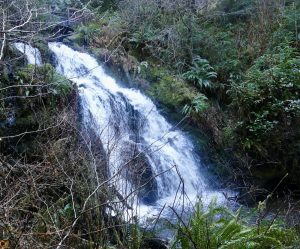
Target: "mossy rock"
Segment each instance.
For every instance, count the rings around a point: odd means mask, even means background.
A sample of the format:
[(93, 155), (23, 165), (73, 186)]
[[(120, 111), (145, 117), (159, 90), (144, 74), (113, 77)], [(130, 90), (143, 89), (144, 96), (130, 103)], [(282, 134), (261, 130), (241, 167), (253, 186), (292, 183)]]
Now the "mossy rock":
[(48, 43), (44, 38), (40, 36), (36, 36), (33, 41), (33, 47), (37, 48), (40, 51), (42, 59), (43, 59), (43, 63), (49, 63), (51, 60), (51, 54), (52, 54), (50, 50), (49, 51)]
[[(5, 86), (18, 85), (23, 86), (14, 88), (10, 91), (5, 92), (4, 97), (17, 96), (7, 100), (1, 107), (1, 111), (0, 126), (1, 124), (0, 136), (12, 136), (26, 132), (38, 130), (41, 127), (47, 127), (52, 125), (53, 119), (57, 114), (57, 110), (68, 103), (68, 99), (72, 91), (72, 86), (70, 81), (63, 76), (57, 73), (53, 67), (49, 64), (45, 64), (41, 67), (37, 67), (33, 65), (28, 65), (15, 72), (13, 76), (6, 79)], [(34, 133), (24, 136), (11, 139), (9, 143), (5, 143), (5, 147), (2, 151), (7, 151), (14, 147), (13, 151), (20, 153), (27, 151), (38, 151), (38, 146), (35, 142), (34, 138), (37, 134)], [(12, 122), (7, 122), (10, 115), (15, 120)]]
[(28, 65), (17, 73), (16, 78), (20, 85), (25, 84), (31, 84), (34, 88), (34, 85), (45, 85), (46, 90), (50, 93), (54, 95), (65, 95), (69, 94), (72, 88), (71, 82), (67, 78), (60, 74), (56, 72), (56, 71), (51, 64), (45, 64), (41, 67), (36, 67), (33, 65)]
[(63, 43), (76, 49), (80, 49), (82, 45), (83, 46), (84, 45), (84, 41), (80, 34), (76, 33), (63, 39)]
[(148, 94), (155, 98), (161, 103), (166, 106), (180, 112), (183, 106), (190, 103), (196, 97), (198, 93), (195, 87), (189, 85), (177, 76), (174, 76), (167, 71), (157, 68), (155, 68), (150, 71), (154, 73), (152, 77), (153, 82), (148, 90)]

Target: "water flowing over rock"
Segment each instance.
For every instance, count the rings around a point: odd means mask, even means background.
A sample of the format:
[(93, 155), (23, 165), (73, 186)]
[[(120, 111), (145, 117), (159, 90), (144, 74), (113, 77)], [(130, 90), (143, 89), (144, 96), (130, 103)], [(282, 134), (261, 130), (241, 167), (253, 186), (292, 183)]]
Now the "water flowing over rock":
[(31, 46), (27, 44), (23, 43), (14, 43), (15, 48), (21, 52), (21, 53), (25, 54), (28, 64), (32, 64), (34, 65), (41, 66), (42, 64), (42, 59), (40, 51), (36, 48), (34, 48)]
[(78, 52), (60, 43), (50, 43), (49, 47), (56, 57), (56, 66), (57, 70), (75, 83), (79, 88), (84, 126), (87, 130), (92, 129), (94, 134), (99, 136), (107, 156), (109, 172), (114, 188), (125, 197), (137, 191), (140, 210), (143, 213), (165, 204), (171, 205), (177, 202), (183, 202), (183, 194), (193, 201), (199, 196), (203, 196), (208, 199), (213, 195), (218, 194), (209, 190), (201, 174), (201, 163), (199, 158), (195, 155), (193, 145), (183, 132), (173, 126), (161, 115), (153, 102), (138, 90), (122, 87), (111, 77), (106, 74), (103, 69), (93, 57), (85, 53)]

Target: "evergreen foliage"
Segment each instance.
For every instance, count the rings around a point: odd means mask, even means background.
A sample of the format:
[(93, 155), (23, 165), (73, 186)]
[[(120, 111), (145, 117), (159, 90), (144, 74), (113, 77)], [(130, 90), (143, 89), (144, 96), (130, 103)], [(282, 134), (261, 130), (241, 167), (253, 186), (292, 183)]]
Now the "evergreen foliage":
[(270, 249), (274, 248), (278, 249), (282, 248), (297, 248), (299, 239), (295, 231), (290, 228), (285, 228), (281, 221), (273, 220), (257, 225), (251, 224), (249, 220), (241, 216), (241, 208), (233, 213), (223, 206), (216, 205), (216, 202), (211, 202), (209, 206), (206, 209), (201, 203), (196, 206), (196, 210), (194, 214), (187, 225), (181, 224), (177, 231), (177, 235), (173, 244), (173, 248), (192, 249), (190, 248), (199, 249), (254, 249), (258, 248), (265, 249)]

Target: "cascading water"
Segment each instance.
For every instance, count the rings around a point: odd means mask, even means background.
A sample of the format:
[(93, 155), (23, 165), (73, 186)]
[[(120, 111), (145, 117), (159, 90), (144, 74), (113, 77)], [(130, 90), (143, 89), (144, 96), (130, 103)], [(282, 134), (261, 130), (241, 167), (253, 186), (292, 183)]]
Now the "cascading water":
[[(100, 138), (103, 148), (106, 152), (107, 162), (111, 179), (111, 183), (119, 193), (125, 197), (129, 194), (138, 190), (138, 198), (130, 198), (132, 205), (134, 201), (139, 200), (139, 209), (141, 217), (150, 211), (157, 211), (166, 204), (173, 205), (187, 199), (193, 203), (200, 195), (204, 201), (208, 201), (214, 196), (220, 197), (220, 193), (210, 191), (204, 182), (203, 177), (200, 173), (201, 165), (199, 158), (195, 155), (192, 143), (180, 130), (175, 128), (161, 115), (152, 101), (138, 90), (125, 88), (118, 85), (114, 79), (107, 75), (94, 58), (87, 54), (78, 52), (60, 43), (50, 43), (49, 46), (56, 56), (56, 69), (79, 86), (84, 127)], [(14, 43), (15, 47), (26, 56), (28, 64), (42, 65), (42, 59), (39, 50), (23, 43)]]
[(220, 195), (208, 190), (201, 174), (201, 163), (198, 157), (193, 152), (193, 145), (183, 132), (175, 128), (161, 115), (152, 101), (138, 90), (126, 88), (118, 85), (114, 79), (106, 74), (103, 69), (94, 58), (87, 54), (78, 52), (60, 43), (50, 43), (49, 48), (55, 54), (57, 70), (75, 83), (79, 87), (84, 126), (88, 130), (92, 130), (100, 138), (107, 157), (109, 172), (116, 190), (124, 196), (138, 188), (139, 192), (138, 198), (140, 202), (139, 208), (142, 214), (165, 204), (172, 205), (178, 197), (183, 190), (189, 200), (194, 200), (199, 196), (209, 199), (214, 195)]
[[(119, 86), (114, 79), (107, 75), (94, 58), (87, 54), (78, 52), (60, 43), (50, 43), (49, 46), (56, 56), (56, 69), (79, 86), (84, 127), (100, 138), (107, 157), (107, 162), (111, 179), (111, 183), (119, 193), (125, 197), (129, 194), (138, 190), (138, 198), (131, 198), (131, 202), (138, 200), (140, 202), (138, 206), (142, 216), (151, 211), (157, 210), (166, 204), (173, 205), (182, 201), (186, 198), (193, 203), (200, 195), (204, 201), (208, 201), (214, 196), (220, 197), (220, 193), (210, 191), (205, 183), (201, 174), (201, 162), (194, 152), (193, 145), (183, 132), (173, 127), (159, 112), (153, 102), (139, 91)], [(23, 43), (14, 43), (15, 47), (26, 56), (28, 64), (42, 65), (42, 59), (39, 50)]]
[(31, 46), (27, 44), (23, 43), (14, 43), (15, 48), (21, 52), (21, 53), (25, 54), (28, 64), (32, 64), (34, 65), (41, 66), (42, 64), (42, 60), (40, 51), (36, 48), (34, 48)]

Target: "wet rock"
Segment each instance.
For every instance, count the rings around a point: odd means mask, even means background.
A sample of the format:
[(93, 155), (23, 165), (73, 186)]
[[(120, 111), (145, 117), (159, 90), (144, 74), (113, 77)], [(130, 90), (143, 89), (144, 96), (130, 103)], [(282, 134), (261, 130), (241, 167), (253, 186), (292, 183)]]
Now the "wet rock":
[(169, 242), (168, 241), (160, 238), (145, 238), (143, 241), (143, 248), (148, 249), (167, 249), (170, 247), (168, 246)]

